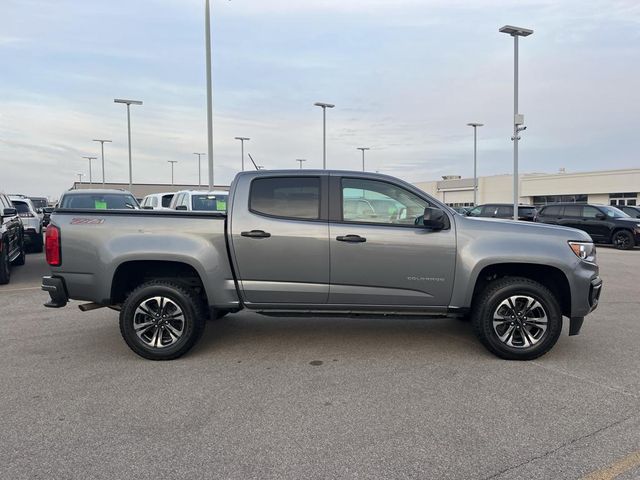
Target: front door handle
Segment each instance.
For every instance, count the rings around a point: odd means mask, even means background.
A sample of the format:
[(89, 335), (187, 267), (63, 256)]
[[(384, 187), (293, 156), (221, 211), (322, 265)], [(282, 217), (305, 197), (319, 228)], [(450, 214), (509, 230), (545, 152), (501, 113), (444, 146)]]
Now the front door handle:
[(256, 238), (267, 238), (271, 236), (271, 234), (262, 230), (253, 230), (249, 231), (245, 231), (241, 232), (241, 236), (245, 237)]
[(364, 237), (358, 236), (360, 235), (348, 234), (350, 235), (342, 236), (337, 236), (336, 239), (338, 241), (356, 243), (361, 243), (366, 242), (366, 238)]

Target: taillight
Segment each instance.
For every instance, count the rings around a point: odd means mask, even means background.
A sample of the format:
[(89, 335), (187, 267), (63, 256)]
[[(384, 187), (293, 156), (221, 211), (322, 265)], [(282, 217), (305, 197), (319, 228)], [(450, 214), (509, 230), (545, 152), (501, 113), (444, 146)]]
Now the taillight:
[(34, 215), (30, 213), (20, 213), (19, 216), (22, 217), (30, 218), (34, 218)]
[(61, 266), (61, 252), (60, 231), (59, 227), (50, 225), (47, 229), (45, 235), (45, 250), (47, 263), (51, 266)]

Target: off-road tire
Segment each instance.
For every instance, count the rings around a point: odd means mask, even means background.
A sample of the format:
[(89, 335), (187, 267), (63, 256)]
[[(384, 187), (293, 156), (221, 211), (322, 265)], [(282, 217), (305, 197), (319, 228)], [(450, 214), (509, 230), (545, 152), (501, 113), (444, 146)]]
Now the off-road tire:
[[(157, 280), (148, 282), (139, 286), (127, 297), (122, 306), (119, 317), (121, 334), (128, 346), (137, 354), (147, 359), (160, 361), (176, 359), (188, 352), (197, 342), (203, 333), (207, 316), (202, 298), (193, 291), (177, 281), (167, 280)], [(135, 312), (144, 301), (154, 297), (166, 297), (179, 306), (184, 316), (184, 330), (178, 340), (172, 345), (160, 348), (152, 347), (143, 342), (138, 336), (134, 329)]]
[[(518, 277), (505, 277), (489, 283), (474, 301), (474, 307), (472, 322), (474, 332), (483, 345), (490, 351), (500, 358), (511, 360), (532, 360), (545, 354), (555, 345), (562, 331), (562, 313), (558, 301), (552, 292), (541, 284), (528, 278)], [(501, 341), (493, 326), (494, 313), (502, 302), (515, 295), (525, 295), (539, 301), (547, 318), (547, 330), (536, 344), (528, 347), (512, 347)]]

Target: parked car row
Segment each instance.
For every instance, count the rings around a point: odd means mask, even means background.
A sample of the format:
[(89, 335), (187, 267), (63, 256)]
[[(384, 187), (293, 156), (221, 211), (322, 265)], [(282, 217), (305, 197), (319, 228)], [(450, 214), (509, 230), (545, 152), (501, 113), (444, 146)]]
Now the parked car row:
[[(518, 210), (518, 219), (580, 229), (589, 234), (595, 243), (609, 243), (622, 250), (629, 250), (640, 244), (640, 207), (634, 206), (613, 206), (579, 203), (557, 203), (543, 206), (538, 209), (531, 205), (519, 205)], [(483, 217), (509, 219), (513, 218), (513, 205), (505, 204), (487, 204), (477, 206), (463, 214), (472, 217)]]
[(182, 190), (177, 192), (169, 193), (159, 193), (146, 196), (143, 200), (141, 205), (143, 209), (164, 210), (202, 211), (225, 212), (227, 208), (228, 191), (223, 191)]

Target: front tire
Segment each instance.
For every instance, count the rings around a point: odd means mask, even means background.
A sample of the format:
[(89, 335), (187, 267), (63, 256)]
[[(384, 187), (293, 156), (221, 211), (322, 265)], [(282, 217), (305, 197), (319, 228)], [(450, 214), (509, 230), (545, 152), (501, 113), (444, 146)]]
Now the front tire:
[(475, 334), (487, 349), (499, 357), (511, 360), (531, 360), (542, 356), (554, 346), (560, 336), (562, 328), (562, 313), (557, 300), (549, 289), (537, 282), (526, 278), (516, 277), (508, 277), (491, 282), (478, 297), (472, 319)]
[(21, 238), (20, 249), (20, 253), (18, 257), (13, 261), (13, 265), (20, 266), (21, 266), (25, 265), (26, 261), (26, 251), (24, 241), (24, 237)]
[(120, 314), (120, 331), (126, 343), (136, 354), (151, 360), (170, 360), (178, 358), (188, 352), (196, 343), (202, 335), (207, 317), (202, 299), (192, 291), (177, 282), (165, 280), (147, 282), (133, 291), (124, 302)]
[(8, 284), (10, 280), (10, 267), (9, 254), (8, 250), (9, 248), (6, 243), (2, 245), (2, 249), (0, 252), (0, 285)]
[(612, 241), (616, 249), (625, 250), (630, 250), (634, 248), (635, 244), (634, 236), (630, 231), (624, 230), (619, 230), (613, 234)]

